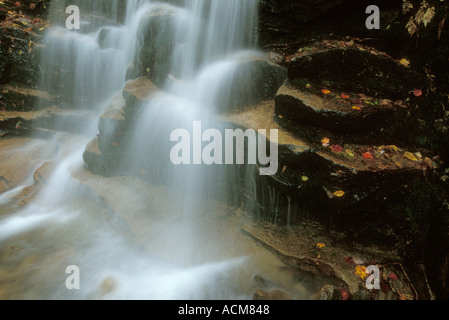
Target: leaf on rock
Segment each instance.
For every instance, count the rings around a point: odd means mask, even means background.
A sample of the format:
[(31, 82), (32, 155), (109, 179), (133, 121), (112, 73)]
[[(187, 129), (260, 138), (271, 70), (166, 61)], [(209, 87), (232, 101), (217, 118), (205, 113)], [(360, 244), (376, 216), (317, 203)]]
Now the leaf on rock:
[(324, 138), (321, 140), (322, 144), (324, 147), (328, 147), (330, 144), (330, 139), (325, 137), (326, 138)]
[(389, 278), (394, 281), (398, 280), (398, 276), (394, 273), (392, 272), (389, 274)]
[(422, 90), (418, 89), (416, 89), (414, 90), (414, 94), (417, 98), (418, 97), (422, 96)]
[(372, 159), (374, 159), (373, 155), (369, 152), (367, 152), (362, 155), (365, 160)]
[(343, 149), (340, 145), (339, 145), (333, 145), (329, 148), (331, 148), (333, 152), (339, 153), (344, 150)]
[(417, 157), (413, 154), (409, 152), (405, 152), (404, 154), (404, 158), (405, 157), (410, 160), (415, 161), (419, 161)]
[(351, 157), (354, 157), (354, 152), (353, 154), (352, 150), (348, 149), (346, 149), (346, 153)]
[(316, 244), (316, 247), (319, 249), (323, 249), (321, 248), (325, 247), (325, 244), (320, 242)]
[(339, 197), (343, 197), (345, 194), (345, 192), (340, 190), (341, 191), (338, 191), (334, 192), (334, 196)]
[(357, 265), (355, 268), (355, 274), (362, 279), (362, 280), (366, 278), (367, 274), (366, 272), (367, 270), (365, 269), (367, 268), (362, 265)]
[(331, 93), (332, 92), (326, 89), (323, 89), (322, 92), (323, 94), (327, 95)]
[(409, 67), (410, 65), (410, 61), (405, 58), (404, 58), (400, 60), (399, 63), (404, 66)]
[(353, 106), (352, 109), (360, 111), (362, 110), (362, 108), (358, 106)]
[(343, 93), (341, 94), (341, 98), (345, 99), (349, 99), (350, 97), (350, 96)]
[(340, 291), (342, 298), (342, 300), (349, 300), (350, 295), (348, 291), (349, 290), (343, 289), (340, 290)]

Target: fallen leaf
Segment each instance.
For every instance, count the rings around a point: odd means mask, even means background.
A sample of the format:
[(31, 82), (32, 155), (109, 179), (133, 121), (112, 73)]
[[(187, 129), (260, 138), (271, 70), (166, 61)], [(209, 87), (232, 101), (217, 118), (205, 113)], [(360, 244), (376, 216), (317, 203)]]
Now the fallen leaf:
[(323, 93), (326, 95), (330, 94), (332, 92), (326, 89), (323, 89), (322, 92)]
[(404, 66), (408, 67), (410, 65), (410, 61), (405, 58), (404, 58), (400, 60), (399, 63)]
[(404, 157), (408, 158), (410, 160), (415, 161), (419, 161), (416, 156), (409, 152), (405, 152), (404, 155)]
[(309, 84), (306, 84), (306, 88), (309, 89), (313, 87)]
[(390, 279), (394, 281), (395, 281), (399, 278), (398, 277), (395, 273), (390, 273), (389, 276)]
[(341, 96), (341, 98), (345, 99), (349, 99), (350, 97), (351, 96), (342, 93)]
[(340, 190), (340, 191), (333, 192), (335, 193), (333, 194), (337, 197), (341, 197), (345, 195), (345, 192)]
[(416, 89), (414, 90), (414, 94), (417, 98), (418, 97), (422, 96), (422, 90), (418, 89)]
[(333, 145), (329, 148), (331, 148), (333, 152), (339, 153), (344, 149), (339, 145)]
[(323, 249), (321, 248), (325, 247), (325, 244), (320, 242), (316, 244), (316, 245), (318, 249)]
[(358, 106), (353, 106), (352, 109), (360, 111), (362, 110), (362, 108)]
[(346, 153), (351, 157), (354, 157), (354, 152), (353, 154), (352, 150), (346, 149)]
[(400, 149), (398, 147), (394, 145), (392, 145), (388, 146), (396, 152)]
[(342, 298), (342, 300), (349, 300), (349, 296), (350, 296), (348, 291), (345, 289), (341, 289), (340, 291)]
[(322, 144), (324, 147), (328, 147), (330, 144), (330, 139), (325, 137), (326, 138), (324, 138), (321, 140)]
[(301, 178), (303, 182), (306, 182), (310, 179), (306, 176), (302, 176), (302, 178)]
[(362, 155), (365, 160), (372, 159), (374, 159), (373, 155), (369, 152), (367, 152)]
[(357, 265), (355, 269), (355, 274), (361, 278), (362, 280), (365, 279), (367, 275), (366, 270), (367, 272), (366, 267), (365, 267), (361, 265)]

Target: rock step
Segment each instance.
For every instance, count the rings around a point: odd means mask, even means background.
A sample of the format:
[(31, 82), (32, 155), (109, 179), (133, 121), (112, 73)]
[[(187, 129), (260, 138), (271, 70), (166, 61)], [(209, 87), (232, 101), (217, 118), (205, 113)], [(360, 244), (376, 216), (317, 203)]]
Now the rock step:
[(10, 85), (4, 85), (0, 87), (0, 109), (8, 111), (33, 111), (43, 107), (48, 107), (53, 104), (55, 99), (50, 95), (46, 92), (33, 89), (25, 88), (18, 87)]
[[(279, 223), (294, 223), (295, 218), (284, 212), (282, 217), (276, 217), (276, 210), (284, 209), (295, 204), (303, 205), (308, 203), (311, 211), (316, 209), (318, 215), (323, 214), (325, 218), (329, 218), (332, 212), (341, 211), (350, 207), (356, 207), (361, 204), (360, 200), (374, 196), (381, 196), (390, 199), (392, 190), (408, 184), (418, 178), (422, 178), (436, 166), (428, 151), (422, 150), (418, 152), (409, 151), (394, 145), (361, 145), (346, 143), (342, 139), (338, 143), (324, 137), (317, 137), (315, 142), (303, 141), (274, 121), (274, 101), (268, 101), (245, 111), (229, 115), (220, 119), (243, 128), (260, 129), (278, 129), (279, 166), (277, 173), (271, 176), (260, 176), (258, 170), (253, 174), (258, 188), (257, 192), (249, 191), (248, 198), (256, 202), (250, 205), (259, 206), (262, 211), (256, 214)], [(272, 198), (275, 194), (282, 195), (277, 205)], [(359, 215), (363, 216), (364, 208), (360, 208)], [(271, 193), (272, 197), (267, 196)]]
[(376, 97), (384, 97), (392, 99), (405, 99), (416, 89), (425, 89), (426, 80), (416, 72), (410, 69), (405, 61), (400, 62), (392, 58), (385, 53), (377, 51), (372, 48), (360, 45), (353, 41), (337, 41), (323, 40), (303, 49), (286, 59), (289, 79), (305, 78), (315, 87), (334, 88), (342, 91), (359, 92)]
[[(293, 268), (297, 268), (322, 277), (328, 277), (328, 281), (339, 289), (335, 298), (342, 300), (354, 299), (373, 300), (414, 300), (419, 298), (419, 294), (415, 289), (402, 265), (402, 260), (393, 250), (386, 248), (382, 249), (374, 245), (366, 246), (361, 251), (355, 247), (341, 246), (338, 233), (329, 233), (324, 228), (310, 223), (289, 228), (276, 226), (261, 222), (248, 222), (242, 226), (242, 232), (251, 237), (268, 249), (275, 253), (287, 264)], [(366, 290), (366, 268), (370, 265), (376, 265), (380, 270), (380, 278), (382, 290)]]
[(275, 113), (279, 118), (291, 121), (298, 124), (314, 126), (319, 128), (323, 128), (335, 132), (341, 132), (368, 131), (374, 129), (381, 129), (393, 125), (402, 118), (406, 116), (408, 106), (403, 102), (394, 102), (388, 99), (379, 99), (368, 97), (363, 94), (345, 93), (334, 93), (327, 89), (320, 89), (314, 88), (309, 84), (287, 81), (283, 85), (279, 90), (275, 99), (276, 104)]
[(29, 134), (36, 131), (40, 131), (45, 136), (49, 135), (44, 133), (49, 129), (51, 130), (71, 132), (85, 132), (91, 121), (85, 120), (89, 117), (95, 116), (95, 114), (87, 111), (79, 111), (60, 109), (56, 107), (49, 107), (38, 111), (25, 111), (21, 112), (11, 111), (0, 111), (0, 136), (17, 135)]

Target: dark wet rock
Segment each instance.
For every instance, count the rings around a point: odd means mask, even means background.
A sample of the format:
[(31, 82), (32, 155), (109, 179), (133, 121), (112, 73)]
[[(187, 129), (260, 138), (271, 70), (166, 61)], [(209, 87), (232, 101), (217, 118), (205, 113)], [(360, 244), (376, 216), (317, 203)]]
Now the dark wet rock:
[(159, 86), (163, 85), (170, 71), (170, 64), (175, 42), (175, 38), (176, 28), (175, 19), (178, 14), (176, 8), (163, 5), (158, 6), (160, 7), (150, 9), (143, 18), (140, 23), (137, 35), (138, 40), (136, 53), (132, 70), (127, 74), (128, 79), (134, 79), (144, 75), (148, 76)]
[(342, 296), (339, 290), (338, 289), (331, 285), (325, 285), (315, 294), (311, 297), (311, 300), (342, 300)]
[(217, 99), (219, 106), (220, 112), (224, 113), (234, 109), (240, 109), (265, 100), (274, 98), (275, 94), (286, 78), (287, 74), (287, 70), (279, 65), (270, 61), (264, 57), (256, 55), (250, 55), (242, 58), (232, 71), (231, 78), (228, 83), (223, 85), (218, 95)]
[(325, 94), (320, 90), (304, 87), (287, 82), (280, 89), (276, 96), (276, 115), (283, 119), (292, 121), (299, 124), (309, 125), (326, 129), (335, 132), (368, 131), (374, 129), (380, 129), (394, 125), (401, 117), (405, 117), (407, 109), (405, 105), (401, 106), (395, 105), (393, 101), (386, 99), (374, 99), (363, 95), (347, 93), (338, 94), (334, 93)]
[(15, 84), (24, 87), (37, 88), (40, 72), (39, 67), (39, 62), (41, 47), (37, 44), (40, 39), (40, 29), (45, 26), (45, 21), (39, 19), (37, 20), (32, 17), (21, 15), (17, 12), (10, 10), (5, 20), (0, 22), (0, 55), (2, 58), (0, 62), (0, 84), (7, 84), (5, 83)]
[(54, 98), (45, 92), (33, 89), (16, 87), (17, 86), (5, 85), (0, 86), (0, 108), (7, 111), (32, 111), (44, 107), (48, 107), (54, 102)]
[(342, 91), (363, 93), (379, 98), (402, 99), (408, 98), (413, 90), (426, 87), (426, 81), (420, 74), (401, 64), (384, 53), (350, 42), (323, 41), (288, 58), (288, 79), (306, 78), (312, 85), (330, 90), (334, 88)]
[(107, 151), (111, 148), (116, 147), (120, 144), (122, 139), (126, 132), (126, 113), (125, 109), (126, 105), (122, 94), (120, 94), (112, 99), (112, 100), (106, 108), (104, 112), (101, 116), (99, 120), (99, 133), (98, 139), (99, 149), (103, 151)]

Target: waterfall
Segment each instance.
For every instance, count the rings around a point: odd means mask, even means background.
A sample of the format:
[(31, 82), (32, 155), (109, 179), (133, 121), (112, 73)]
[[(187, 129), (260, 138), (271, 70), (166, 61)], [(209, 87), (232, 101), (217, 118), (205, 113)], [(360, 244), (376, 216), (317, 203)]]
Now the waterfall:
[[(203, 121), (204, 128), (222, 126), (212, 120), (229, 91), (238, 62), (256, 54), (255, 50), (258, 0), (196, 0), (157, 2), (141, 0), (120, 1), (116, 0), (66, 0), (52, 3), (50, 18), (52, 25), (45, 34), (41, 67), (43, 72), (41, 88), (58, 96), (58, 106), (73, 110), (87, 110), (92, 113), (88, 126), (72, 137), (58, 132), (52, 142), (60, 145), (61, 151), (52, 159), (57, 165), (45, 189), (33, 203), (13, 216), (0, 219), (1, 241), (12, 241), (26, 232), (36, 243), (44, 266), (37, 272), (27, 274), (28, 286), (26, 296), (45, 298), (102, 298), (101, 287), (111, 277), (117, 288), (107, 298), (180, 299), (238, 299), (251, 297), (251, 268), (245, 267), (248, 258), (209, 260), (207, 254), (224, 245), (222, 239), (199, 243), (199, 235), (204, 232), (194, 223), (200, 219), (207, 219), (208, 207), (200, 208), (194, 197), (207, 197), (228, 192), (216, 183), (229, 174), (225, 165), (211, 172), (200, 165), (179, 169), (169, 162), (170, 131), (177, 128), (190, 128), (195, 120)], [(122, 91), (128, 78), (133, 71), (135, 58), (149, 53), (139, 51), (146, 35), (141, 32), (148, 26), (165, 32), (160, 41), (168, 41), (168, 46), (163, 50), (156, 44), (152, 53), (161, 58), (164, 63), (151, 65), (151, 78), (162, 90), (147, 103), (143, 113), (126, 137), (127, 151), (120, 161), (134, 171), (140, 171), (144, 164), (153, 164), (148, 169), (156, 184), (163, 182), (167, 187), (178, 189), (166, 202), (177, 203), (180, 209), (178, 222), (168, 217), (159, 222), (159, 232), (151, 239), (151, 245), (164, 252), (164, 257), (146, 255), (109, 229), (105, 229), (101, 213), (106, 209), (91, 203), (92, 197), (81, 184), (72, 178), (72, 173), (82, 166), (82, 153), (88, 141), (97, 134), (98, 118), (105, 106)], [(79, 265), (83, 275), (83, 288), (78, 291), (68, 291), (64, 286), (65, 275), (52, 260), (64, 261)], [(78, 5), (81, 11), (81, 31), (64, 29), (65, 9), (67, 5)], [(59, 244), (68, 247), (58, 257), (51, 254), (55, 247), (55, 238)], [(74, 247), (78, 248), (78, 253), (70, 255)]]

